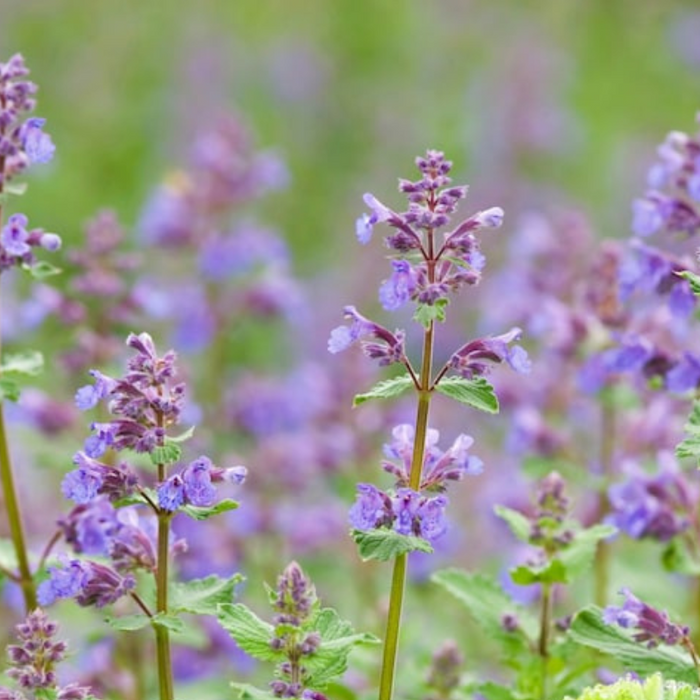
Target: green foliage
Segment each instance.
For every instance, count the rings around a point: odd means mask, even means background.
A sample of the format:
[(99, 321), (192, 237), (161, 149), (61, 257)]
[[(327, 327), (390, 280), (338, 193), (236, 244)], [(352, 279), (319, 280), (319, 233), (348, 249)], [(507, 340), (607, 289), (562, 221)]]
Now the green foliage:
[[(465, 606), (474, 620), (482, 629), (487, 636), (500, 643), (510, 656), (520, 653), (526, 653), (531, 641), (536, 638), (538, 627), (536, 618), (525, 608), (513, 602), (494, 579), (484, 574), (468, 572), (456, 569), (445, 569), (434, 573), (431, 579), (454, 596)], [(503, 616), (506, 612), (517, 616), (519, 627), (514, 632), (504, 629)]]
[(230, 685), (235, 690), (240, 691), (237, 697), (243, 700), (271, 700), (275, 697), (269, 692), (263, 691), (247, 683), (235, 683), (235, 682)]
[(627, 670), (645, 676), (657, 672), (661, 673), (667, 678), (689, 683), (697, 683), (697, 673), (688, 655), (675, 647), (661, 646), (651, 649), (633, 640), (629, 634), (616, 626), (608, 625), (603, 621), (602, 610), (596, 606), (588, 606), (579, 612), (574, 619), (568, 634), (574, 641), (609, 655), (619, 660)]
[(666, 570), (670, 572), (694, 576), (700, 575), (700, 562), (693, 558), (687, 547), (687, 543), (680, 537), (673, 537), (664, 548), (661, 559), (663, 565)]
[(623, 678), (609, 685), (597, 685), (586, 689), (578, 696), (577, 700), (699, 700), (700, 692), (696, 686), (670, 680), (665, 681), (660, 673), (655, 673), (640, 683), (637, 679)]
[(39, 375), (44, 370), (44, 362), (43, 355), (37, 351), (30, 350), (20, 353), (6, 355), (0, 367), (0, 400), (18, 401), (20, 394), (20, 386), (26, 378)]
[(446, 317), (446, 308), (449, 303), (449, 299), (438, 299), (435, 304), (418, 304), (414, 313), (413, 319), (427, 329), (430, 327), (431, 323), (435, 321), (444, 322)]
[(211, 506), (196, 506), (188, 504), (181, 507), (177, 511), (183, 513), (193, 519), (200, 521), (205, 520), (215, 515), (237, 509), (239, 506), (238, 502), (231, 499), (224, 499)]
[(357, 545), (359, 554), (363, 561), (375, 560), (382, 561), (387, 561), (401, 555), (414, 551), (430, 553), (434, 550), (428, 541), (418, 537), (403, 535), (387, 528), (379, 528), (370, 530), (353, 530), (351, 534)]
[(459, 402), (490, 414), (497, 414), (499, 410), (499, 403), (493, 387), (489, 382), (482, 377), (471, 379), (454, 376), (442, 378), (434, 388), (439, 392)]
[(517, 539), (523, 542), (529, 542), (532, 529), (532, 524), (530, 520), (520, 512), (497, 504), (494, 508), (494, 513), (506, 522)]
[(164, 464), (172, 464), (180, 460), (182, 452), (181, 448), (176, 444), (166, 438), (164, 445), (155, 447), (150, 453), (151, 462), (155, 465)]
[(676, 446), (676, 454), (679, 458), (683, 458), (687, 457), (695, 459), (696, 461), (700, 460), (700, 401), (695, 400), (688, 421), (684, 427), (686, 435), (685, 439)]
[(254, 658), (263, 661), (279, 662), (285, 658), (281, 651), (272, 649), (270, 643), (274, 635), (274, 627), (261, 619), (245, 605), (228, 603), (218, 605), (217, 617), (220, 624), (235, 640), (242, 650)]
[(40, 280), (60, 274), (63, 270), (44, 260), (35, 262), (33, 265), (22, 264), (22, 269), (28, 273), (34, 279)]
[(403, 375), (379, 382), (366, 393), (356, 395), (353, 400), (354, 407), (372, 399), (383, 398), (392, 398), (398, 396), (414, 385), (412, 378), (407, 374)]
[(243, 576), (235, 573), (232, 577), (225, 579), (215, 575), (210, 575), (205, 578), (173, 583), (170, 587), (170, 611), (179, 613), (184, 612), (199, 615), (217, 615), (219, 605), (230, 603), (234, 597), (235, 587), (244, 580)]
[(675, 272), (676, 275), (688, 281), (692, 291), (696, 296), (700, 296), (700, 276), (688, 270), (681, 271)]

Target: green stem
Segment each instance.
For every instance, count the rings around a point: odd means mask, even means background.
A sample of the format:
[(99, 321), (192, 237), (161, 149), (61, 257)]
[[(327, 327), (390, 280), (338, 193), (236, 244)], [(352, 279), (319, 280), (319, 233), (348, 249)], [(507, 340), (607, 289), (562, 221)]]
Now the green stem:
[[(26, 612), (34, 610), (37, 606), (35, 583), (30, 568), (21, 514), (10, 458), (7, 433), (5, 425), (4, 404), (0, 400), (0, 484), (2, 488), (10, 534), (18, 564), (19, 581), (24, 599)], [(0, 230), (3, 224), (2, 204), (0, 202)], [(0, 161), (0, 173), (4, 173), (4, 157)], [(3, 189), (3, 182), (0, 178), (0, 195)], [(1, 358), (2, 341), (0, 336), (0, 358)]]
[[(379, 700), (392, 700), (395, 670), (407, 567), (407, 554), (395, 558), (392, 580), (379, 691)], [(420, 380), (422, 388), (419, 392), (411, 469), (409, 477), (409, 488), (419, 492), (420, 486), (424, 453), (427, 431), (431, 392), (424, 387), (429, 387), (432, 368), (433, 323), (424, 334), (423, 359)]]
[[(158, 553), (156, 575), (156, 613), (168, 614), (168, 565), (169, 553), (170, 513), (160, 510), (158, 514)], [(173, 680), (170, 647), (169, 630), (164, 626), (156, 624), (155, 628), (159, 694), (160, 700), (173, 700)]]
[(541, 658), (542, 667), (541, 686), (541, 696), (542, 700), (546, 697), (547, 689), (548, 655), (549, 657), (549, 630), (551, 622), (551, 600), (552, 584), (546, 583), (542, 583), (542, 589), (540, 627), (540, 631), (538, 647), (538, 652)]

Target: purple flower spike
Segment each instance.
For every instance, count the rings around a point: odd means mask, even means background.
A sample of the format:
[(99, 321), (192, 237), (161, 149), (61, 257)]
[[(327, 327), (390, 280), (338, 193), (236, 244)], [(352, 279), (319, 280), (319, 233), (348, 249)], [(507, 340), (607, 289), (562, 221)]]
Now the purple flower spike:
[(617, 624), (624, 628), (638, 630), (633, 636), (636, 642), (645, 643), (648, 648), (653, 648), (662, 643), (673, 646), (684, 643), (688, 636), (689, 628), (671, 623), (666, 612), (660, 611), (639, 600), (628, 588), (624, 588), (619, 592), (626, 597), (622, 607), (608, 606), (605, 610), (603, 619), (608, 624)]
[(28, 221), (27, 217), (23, 214), (15, 214), (9, 217), (8, 222), (2, 229), (1, 242), (7, 254), (20, 257), (25, 255), (31, 251), (30, 245), (28, 244), (29, 234), (26, 228)]
[(172, 512), (178, 509), (185, 501), (185, 490), (183, 480), (181, 476), (176, 474), (164, 482), (159, 486), (157, 491), (158, 499), (158, 503), (161, 508), (167, 511)]
[(50, 136), (42, 131), (46, 120), (42, 118), (38, 118), (34, 117), (27, 120), (24, 125), (22, 138), (24, 150), (31, 163), (47, 163), (52, 160), (55, 150), (55, 146), (52, 141)]

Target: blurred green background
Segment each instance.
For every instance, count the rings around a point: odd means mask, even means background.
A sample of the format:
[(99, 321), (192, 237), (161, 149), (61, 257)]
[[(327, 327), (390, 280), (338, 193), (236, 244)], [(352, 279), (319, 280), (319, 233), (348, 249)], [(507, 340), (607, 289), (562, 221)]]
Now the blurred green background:
[(412, 177), (412, 158), (429, 147), (444, 150), (455, 163), (456, 181), (472, 182), (472, 207), (502, 204), (509, 217), (533, 206), (567, 203), (583, 207), (604, 235), (627, 235), (630, 199), (643, 189), (644, 173), (653, 156), (653, 148), (670, 128), (692, 130), (695, 111), (700, 107), (700, 2), (664, 0), (435, 1), (385, 0), (199, 0), (195, 3), (134, 0), (2, 0), (0, 11), (0, 56), (23, 53), (41, 90), (39, 110), (58, 147), (56, 162), (32, 176), (32, 188), (21, 203), (34, 223), (77, 241), (83, 224), (99, 207), (113, 207), (128, 226), (135, 222), (152, 186), (183, 159), (194, 133), (223, 112), (237, 112), (263, 147), (275, 147), (291, 168), (291, 184), (286, 192), (267, 198), (263, 214), (292, 241), (300, 273), (355, 247), (351, 223), (363, 208), (360, 195), (369, 190), (392, 203), (386, 184), (400, 174)]

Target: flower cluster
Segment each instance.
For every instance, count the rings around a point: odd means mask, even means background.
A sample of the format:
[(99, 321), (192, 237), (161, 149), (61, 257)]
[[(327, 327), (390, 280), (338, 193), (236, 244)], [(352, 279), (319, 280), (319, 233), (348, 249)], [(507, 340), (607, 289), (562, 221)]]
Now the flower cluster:
[[(18, 684), (18, 692), (0, 686), (0, 700), (25, 700), (29, 697), (51, 697), (57, 700), (88, 700), (92, 697), (89, 688), (72, 683), (66, 686), (60, 687), (56, 673), (56, 666), (64, 659), (67, 648), (65, 642), (54, 639), (58, 630), (57, 624), (51, 621), (42, 610), (37, 609), (27, 615), (26, 619), (15, 628), (19, 644), (7, 646), (10, 667), (6, 674)], [(26, 691), (30, 696), (24, 695)]]
[(23, 214), (14, 214), (9, 217), (7, 223), (2, 229), (0, 236), (0, 272), (16, 266), (32, 267), (37, 261), (33, 250), (38, 247), (52, 252), (58, 250), (61, 246), (61, 239), (57, 234), (44, 232), (42, 228), (28, 229), (28, 218)]
[(671, 131), (657, 150), (658, 160), (649, 171), (647, 183), (650, 188), (643, 198), (635, 200), (633, 207), (633, 230), (637, 235), (648, 236), (662, 230), (685, 233), (691, 235), (697, 232), (700, 228), (700, 136), (693, 137), (678, 131)]
[[(449, 500), (441, 493), (446, 490), (446, 481), (460, 480), (466, 475), (476, 475), (482, 472), (483, 464), (480, 459), (468, 452), (474, 440), (468, 435), (459, 435), (450, 449), (443, 452), (437, 445), (439, 432), (430, 428), (427, 433), (420, 492), (408, 488), (414, 442), (414, 426), (404, 424), (393, 428), (393, 440), (383, 448), (388, 459), (383, 461), (382, 467), (396, 478), (395, 489), (388, 494), (371, 484), (363, 483), (357, 485), (358, 494), (356, 502), (352, 507), (349, 514), (351, 526), (359, 530), (369, 530), (377, 528), (392, 529), (400, 534), (418, 536), (432, 543), (447, 531), (447, 523), (444, 510)], [(429, 492), (439, 492), (436, 497)], [(392, 460), (401, 460), (398, 464)]]
[(213, 504), (216, 498), (217, 492), (213, 484), (216, 482), (225, 481), (239, 485), (244, 482), (247, 472), (246, 468), (242, 466), (237, 466), (225, 469), (214, 466), (207, 457), (202, 456), (192, 462), (179, 473), (171, 476), (159, 486), (157, 494), (159, 507), (167, 511), (173, 511), (185, 504), (197, 506), (209, 506)]
[(272, 606), (278, 611), (273, 620), (275, 627), (275, 635), (271, 641), (272, 650), (283, 652), (287, 659), (278, 666), (279, 678), (269, 683), (274, 697), (301, 698), (308, 700), (326, 700), (326, 696), (319, 692), (306, 688), (308, 672), (303, 664), (305, 658), (315, 654), (321, 642), (321, 637), (317, 631), (306, 632), (303, 628), (318, 607), (318, 601), (314, 587), (296, 562), (291, 562), (279, 578), (277, 586), (277, 597)]
[(37, 117), (24, 118), (35, 109), (36, 102), (33, 96), (37, 91), (37, 85), (25, 79), (29, 72), (20, 54), (15, 54), (5, 63), (0, 63), (0, 176), (0, 188), (33, 163), (47, 163), (52, 159), (55, 149), (50, 136), (43, 131), (45, 120)]
[(616, 624), (624, 628), (636, 630), (633, 636), (636, 642), (645, 643), (647, 647), (653, 648), (662, 643), (669, 645), (687, 644), (689, 632), (688, 627), (677, 625), (671, 622), (666, 612), (660, 611), (641, 601), (628, 588), (624, 588), (619, 592), (626, 597), (622, 607), (608, 606), (604, 611), (604, 621), (608, 624)]
[(634, 539), (649, 538), (662, 542), (666, 542), (687, 529), (690, 525), (698, 495), (697, 489), (680, 469), (671, 455), (660, 455), (660, 470), (655, 474), (649, 474), (639, 469), (635, 470), (628, 469), (629, 474), (624, 482), (611, 486), (608, 493), (609, 500), (612, 511), (608, 520), (623, 532)]

